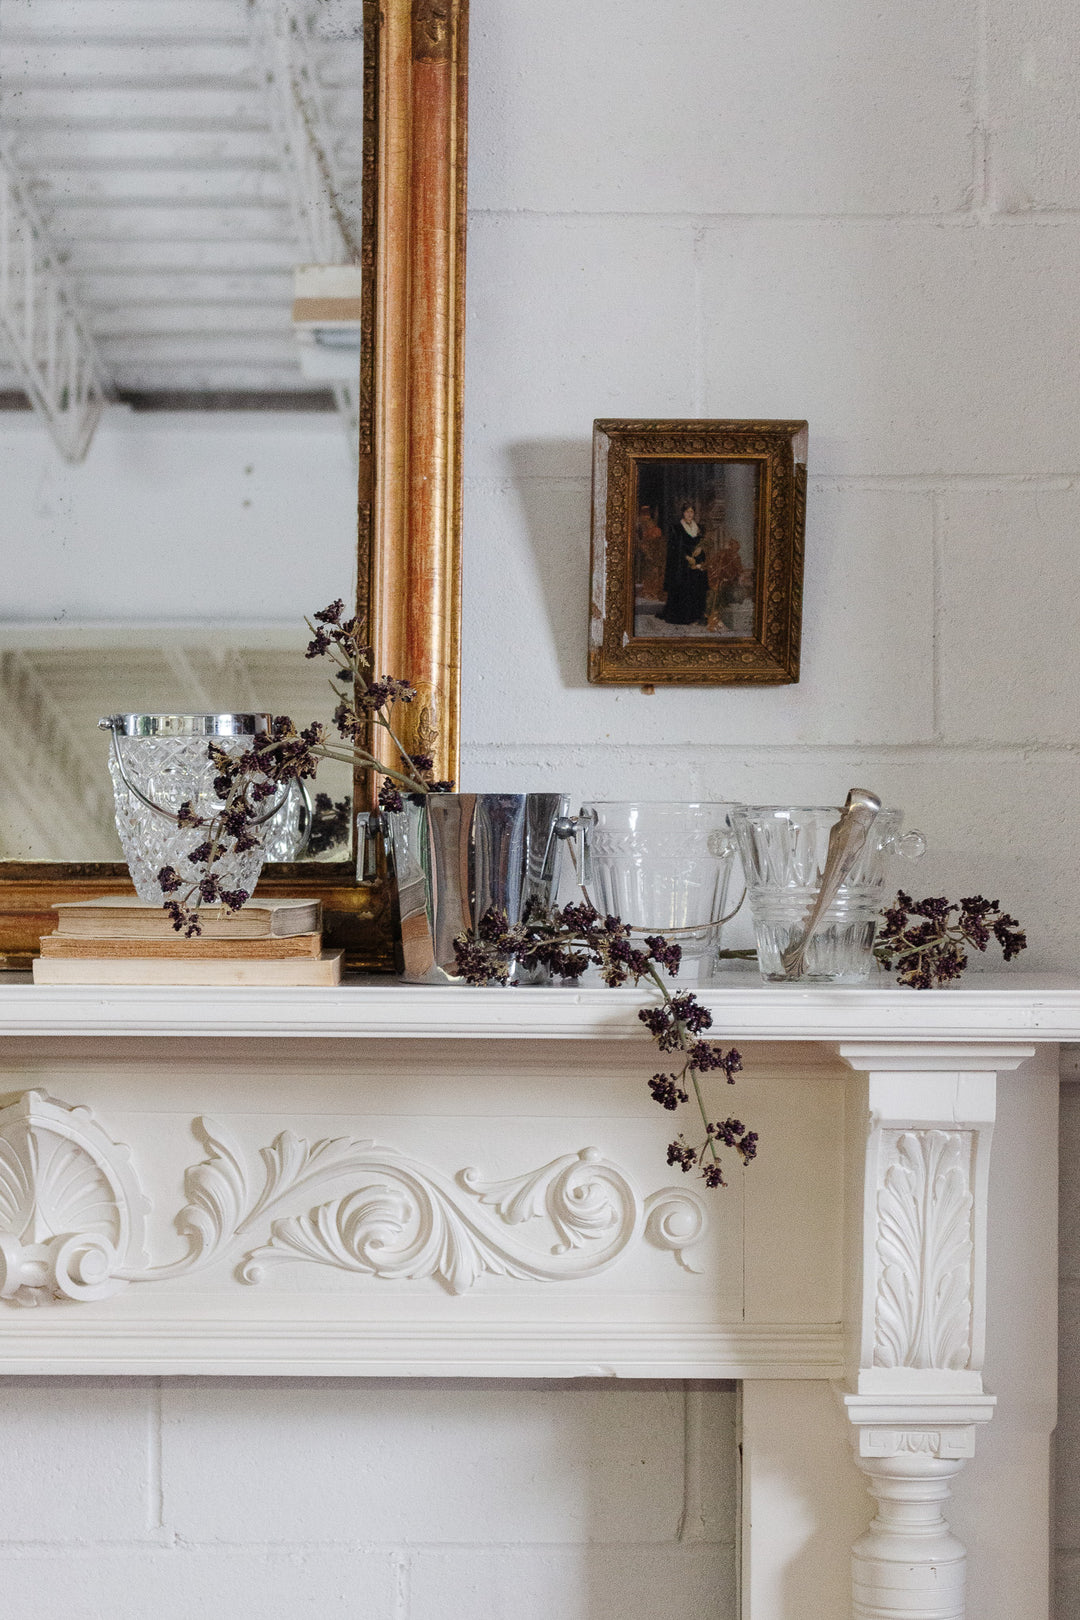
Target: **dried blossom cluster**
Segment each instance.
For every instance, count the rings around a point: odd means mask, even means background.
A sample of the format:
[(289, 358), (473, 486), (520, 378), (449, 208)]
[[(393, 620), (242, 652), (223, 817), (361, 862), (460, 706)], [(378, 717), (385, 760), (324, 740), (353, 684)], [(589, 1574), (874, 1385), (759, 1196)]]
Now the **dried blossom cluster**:
[(469, 985), (506, 984), (515, 965), (546, 968), (561, 978), (576, 978), (590, 966), (597, 967), (605, 983), (613, 988), (648, 977), (662, 993), (662, 1005), (640, 1009), (638, 1016), (653, 1036), (661, 1053), (680, 1053), (682, 1064), (652, 1076), (648, 1084), (653, 1100), (670, 1112), (695, 1097), (704, 1130), (703, 1139), (695, 1146), (681, 1134), (668, 1147), (667, 1162), (686, 1173), (698, 1169), (708, 1187), (726, 1186), (719, 1151), (720, 1144), (736, 1151), (746, 1165), (756, 1156), (758, 1136), (733, 1117), (713, 1122), (708, 1116), (698, 1076), (720, 1070), (730, 1085), (743, 1065), (738, 1051), (700, 1037), (712, 1024), (712, 1015), (689, 990), (670, 994), (659, 970), (675, 976), (681, 962), (681, 948), (658, 935), (644, 937), (639, 946), (632, 941), (630, 928), (615, 915), (601, 916), (587, 901), (555, 909), (549, 914), (530, 914), (521, 924), (510, 925), (504, 912), (493, 909), (485, 913), (473, 934), (462, 934), (453, 942), (458, 971)]
[(898, 983), (918, 989), (927, 989), (957, 980), (967, 967), (966, 945), (985, 953), (992, 938), (1000, 945), (1006, 963), (1026, 948), (1026, 937), (1016, 919), (1000, 909), (998, 901), (975, 896), (952, 903), (945, 897), (928, 897), (916, 902), (903, 891), (898, 891), (895, 905), (883, 912), (883, 924), (873, 949), (880, 966), (897, 971)]
[[(397, 678), (368, 679), (371, 651), (362, 643), (359, 619), (344, 616), (344, 602), (339, 598), (307, 623), (312, 635), (305, 657), (328, 657), (336, 667), (330, 683), (337, 699), (333, 720), (338, 736), (317, 722), (299, 730), (288, 716), (275, 717), (269, 733), (254, 738), (248, 747), (237, 754), (212, 741), (207, 752), (217, 774), (212, 785), (223, 807), (211, 816), (196, 814), (190, 800), (181, 805), (176, 821), (181, 828), (205, 829), (205, 836), (185, 857), (193, 870), (182, 874), (168, 864), (156, 874), (174, 928), (189, 937), (201, 933), (198, 905), (216, 903), (233, 912), (241, 908), (250, 896), (243, 888), (226, 889), (221, 878), (221, 862), (258, 847), (262, 821), (294, 780), (312, 780), (323, 758), (368, 767), (383, 774), (379, 800), (384, 809), (401, 810), (404, 792), (413, 795), (451, 791), (452, 783), (433, 780), (433, 758), (408, 752), (396, 734), (391, 717), (394, 704), (414, 701), (415, 689)], [(317, 796), (315, 830), (325, 840), (347, 815), (348, 804), (335, 806), (326, 794)], [(369, 742), (374, 725), (387, 731), (399, 757), (399, 769), (376, 760)]]

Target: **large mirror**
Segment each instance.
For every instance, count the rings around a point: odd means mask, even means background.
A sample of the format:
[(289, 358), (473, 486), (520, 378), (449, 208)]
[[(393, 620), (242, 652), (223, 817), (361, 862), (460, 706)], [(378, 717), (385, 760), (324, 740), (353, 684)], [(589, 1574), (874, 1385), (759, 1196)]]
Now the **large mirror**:
[[(30, 948), (50, 899), (115, 889), (122, 870), (99, 716), (117, 712), (260, 710), (328, 720), (333, 703), (322, 665), (304, 660), (304, 616), (339, 595), (357, 601), (380, 652), (424, 687), (426, 715), (452, 719), (454, 672), (434, 691), (439, 639), (418, 599), (406, 624), (391, 606), (415, 569), (426, 566), (442, 616), (456, 600), (457, 447), (452, 443), (458, 327), (461, 269), (459, 204), (464, 122), (464, 15), (454, 5), (413, 0), (134, 0), (8, 0), (0, 13), (0, 465), (4, 576), (0, 625), (0, 950), (15, 959)], [(377, 896), (354, 894), (353, 781), (346, 767), (323, 766), (314, 834), (291, 867), (267, 870), (264, 885), (337, 895), (337, 909), (355, 922), (378, 914)], [(404, 538), (407, 485), (431, 469), (440, 468), (442, 499)], [(435, 378), (409, 374), (411, 346), (428, 325)], [(451, 261), (430, 263), (431, 230), (451, 211)], [(370, 957), (354, 927), (347, 943)]]

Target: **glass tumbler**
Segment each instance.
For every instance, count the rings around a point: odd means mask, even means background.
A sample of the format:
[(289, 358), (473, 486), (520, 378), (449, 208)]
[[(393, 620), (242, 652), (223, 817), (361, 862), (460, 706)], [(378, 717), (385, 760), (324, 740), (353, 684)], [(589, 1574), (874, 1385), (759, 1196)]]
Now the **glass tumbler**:
[(893, 853), (915, 860), (925, 851), (925, 840), (919, 832), (901, 833), (902, 811), (883, 808), (873, 820), (865, 846), (808, 940), (801, 970), (794, 975), (784, 970), (783, 957), (802, 938), (814, 907), (827, 859), (830, 833), (841, 815), (840, 807), (734, 806), (731, 818), (743, 864), (761, 974), (768, 981), (853, 984), (866, 980), (871, 966), (874, 938), (883, 897), (887, 857)]
[(681, 980), (706, 980), (711, 976), (718, 951), (735, 854), (735, 843), (727, 803), (699, 802), (593, 801), (582, 805), (578, 822), (578, 864), (580, 881), (597, 911), (617, 914), (637, 935), (662, 934), (682, 948)]

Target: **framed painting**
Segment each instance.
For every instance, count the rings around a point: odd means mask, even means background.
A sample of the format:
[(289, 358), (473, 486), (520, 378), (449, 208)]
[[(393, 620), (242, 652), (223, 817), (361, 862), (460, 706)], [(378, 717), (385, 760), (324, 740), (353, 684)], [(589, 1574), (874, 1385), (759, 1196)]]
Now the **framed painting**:
[(784, 684), (798, 681), (805, 516), (807, 424), (801, 421), (601, 420), (594, 422), (591, 595), (588, 678), (598, 684)]

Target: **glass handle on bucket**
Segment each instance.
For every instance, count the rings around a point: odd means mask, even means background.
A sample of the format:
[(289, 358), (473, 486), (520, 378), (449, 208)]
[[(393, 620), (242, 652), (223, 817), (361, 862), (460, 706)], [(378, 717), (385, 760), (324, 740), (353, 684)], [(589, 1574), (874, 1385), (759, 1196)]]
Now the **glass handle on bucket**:
[(303, 778), (295, 778), (290, 784), (286, 799), (294, 792), (299, 801), (299, 811), (296, 841), (287, 858), (293, 862), (301, 859), (309, 843), (314, 825), (314, 805), (310, 788)]
[(894, 836), (889, 842), (891, 852), (911, 862), (918, 861), (926, 853), (927, 841), (922, 832), (912, 829)]
[(586, 882), (591, 880), (591, 858), (587, 836), (587, 828), (595, 819), (595, 815), (582, 811), (578, 816), (562, 815), (554, 822), (554, 830), (557, 838), (567, 843), (576, 883), (590, 905), (592, 901), (585, 887)]

